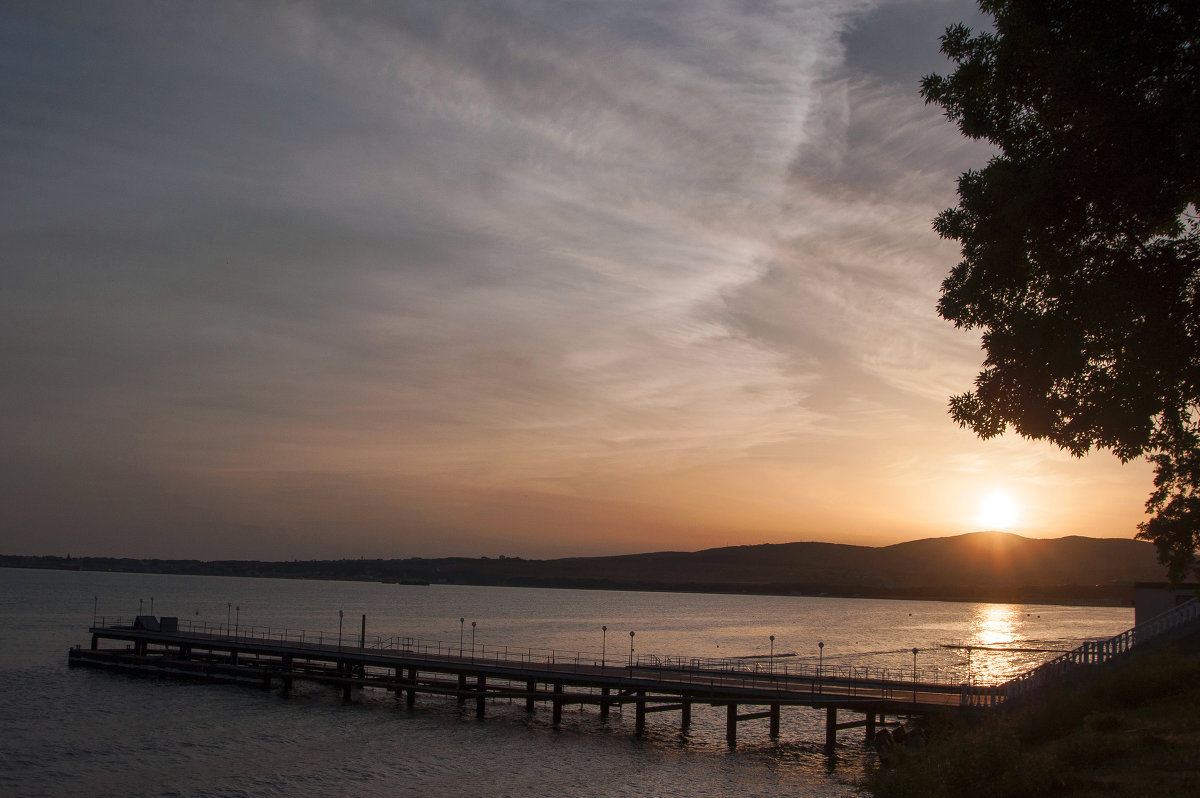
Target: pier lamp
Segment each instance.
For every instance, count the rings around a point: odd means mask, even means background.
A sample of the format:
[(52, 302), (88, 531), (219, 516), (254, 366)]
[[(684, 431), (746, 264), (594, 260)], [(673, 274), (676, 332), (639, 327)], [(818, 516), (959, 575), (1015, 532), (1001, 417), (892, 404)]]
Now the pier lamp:
[(823, 651), (824, 645), (823, 641), (818, 642), (819, 654), (818, 677), (818, 681), (820, 681), (822, 672), (823, 660)]
[(232, 626), (232, 602), (227, 602), (227, 613), (226, 634), (227, 636)]
[(606, 638), (607, 626), (603, 624), (602, 629), (602, 660), (601, 664), (602, 672), (605, 666), (606, 654)]
[(475, 637), (477, 622), (473, 620), (472, 623), (472, 652), (471, 659), (472, 663), (474, 662), (475, 652)]
[(238, 636), (240, 627), (240, 605), (235, 605), (235, 625), (234, 629), (235, 633), (235, 637)]
[(341, 652), (342, 648), (342, 631), (344, 614), (344, 610), (339, 610), (339, 626), (338, 647), (338, 651)]
[(631, 630), (629, 634), (630, 638), (630, 652), (629, 667), (632, 668), (633, 666), (634, 646), (634, 642), (635, 632)]
[(143, 599), (139, 599), (139, 606), (138, 615), (141, 616), (143, 612), (143, 604), (144, 600)]
[(463, 639), (464, 631), (465, 617), (460, 617), (460, 640), (459, 655), (461, 659), (463, 652)]
[(770, 642), (770, 656), (769, 660), (771, 669), (773, 672), (773, 659), (774, 655), (773, 653), (775, 636), (770, 634), (769, 638)]
[(913, 692), (913, 698), (914, 704), (917, 700), (917, 657), (919, 650), (917, 647), (912, 648), (913, 660), (913, 679), (914, 683)]

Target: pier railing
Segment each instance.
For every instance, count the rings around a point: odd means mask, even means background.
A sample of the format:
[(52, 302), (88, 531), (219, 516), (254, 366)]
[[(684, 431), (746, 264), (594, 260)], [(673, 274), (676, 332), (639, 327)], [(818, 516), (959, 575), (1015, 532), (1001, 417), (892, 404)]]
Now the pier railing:
[(1001, 685), (1003, 699), (1007, 701), (1024, 696), (1057, 682), (1084, 667), (1107, 662), (1127, 652), (1136, 645), (1168, 634), (1186, 625), (1200, 623), (1200, 601), (1193, 599), (1165, 612), (1143, 623), (1105, 640), (1087, 642), (1073, 650), (1015, 677)]
[[(615, 651), (595, 652), (432, 640), (408, 636), (386, 636), (278, 627), (233, 623), (225, 624), (179, 619), (173, 632), (228, 643), (247, 642), (264, 643), (323, 652), (400, 654), (440, 660), (526, 668), (535, 666), (563, 673), (615, 673), (628, 669), (656, 672), (671, 680), (704, 684), (717, 680), (776, 684), (780, 690), (794, 690), (806, 685), (817, 692), (833, 682), (848, 690), (911, 689), (918, 685), (941, 692), (958, 690), (963, 706), (992, 706), (1018, 698), (1058, 681), (1084, 667), (1104, 663), (1130, 650), (1137, 644), (1163, 636), (1189, 623), (1200, 623), (1200, 601), (1192, 600), (1108, 639), (1086, 642), (1077, 648), (998, 685), (968, 684), (968, 674), (958, 668), (904, 668), (796, 661), (791, 655), (721, 658), (670, 656), (655, 654), (639, 654), (626, 657)], [(107, 616), (94, 619), (94, 627), (114, 630), (135, 628), (136, 618)]]
[[(329, 652), (398, 654), (445, 661), (500, 666), (549, 668), (561, 673), (618, 673), (634, 669), (643, 674), (653, 671), (673, 681), (709, 684), (717, 679), (744, 684), (774, 682), (782, 691), (834, 683), (874, 689), (889, 685), (911, 690), (915, 683), (944, 691), (962, 688), (981, 695), (995, 688), (964, 685), (967, 676), (961, 669), (936, 667), (922, 668), (829, 664), (791, 659), (795, 655), (716, 658), (639, 653), (629, 658), (612, 649), (605, 652), (497, 645), (482, 642), (425, 640), (417, 637), (369, 635), (364, 639), (358, 632), (335, 632), (235, 623), (228, 624), (178, 619), (174, 629), (160, 631), (226, 643), (269, 643), (296, 649)], [(136, 617), (97, 616), (93, 625), (99, 629), (122, 630), (135, 628)]]

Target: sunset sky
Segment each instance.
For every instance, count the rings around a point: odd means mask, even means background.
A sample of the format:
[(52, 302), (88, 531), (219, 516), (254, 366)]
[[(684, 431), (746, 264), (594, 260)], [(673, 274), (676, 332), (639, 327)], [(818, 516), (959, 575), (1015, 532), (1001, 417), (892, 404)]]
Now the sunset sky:
[(981, 362), (977, 334), (954, 329), (934, 313), (941, 280), (959, 253), (931, 231), (931, 217), (954, 202), (955, 176), (990, 157), (918, 97), (920, 75), (947, 69), (936, 39), (949, 23), (982, 23), (972, 3), (955, 0), (488, 0), (484, 2), (33, 2), (0, 5), (0, 415), (0, 553), (268, 559), (466, 555), (550, 557), (809, 540), (877, 545), (1003, 526), (1024, 536), (1133, 536), (1151, 486), (1149, 466), (1098, 453), (1082, 460), (1012, 436), (984, 443), (949, 420), (946, 398), (969, 387)]

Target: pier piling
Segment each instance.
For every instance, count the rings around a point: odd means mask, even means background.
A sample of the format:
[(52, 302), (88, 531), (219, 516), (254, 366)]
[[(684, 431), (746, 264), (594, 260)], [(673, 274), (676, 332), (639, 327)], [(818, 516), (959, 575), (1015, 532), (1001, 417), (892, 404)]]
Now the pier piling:
[(552, 723), (556, 726), (561, 724), (563, 703), (563, 693), (564, 687), (562, 681), (555, 681), (553, 685), (552, 714)]

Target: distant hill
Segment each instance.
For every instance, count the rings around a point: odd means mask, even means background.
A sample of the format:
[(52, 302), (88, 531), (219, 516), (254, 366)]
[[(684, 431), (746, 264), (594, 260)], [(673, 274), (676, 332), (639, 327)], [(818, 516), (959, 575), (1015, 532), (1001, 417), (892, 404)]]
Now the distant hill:
[(242, 561), (148, 560), (108, 558), (0, 557), (0, 566), (247, 576), (388, 581), (404, 580), (437, 583), (610, 589), (764, 593), (970, 600), (1081, 603), (1128, 603), (1134, 581), (1163, 581), (1166, 577), (1150, 543), (1128, 539), (1101, 539), (1075, 536), (1052, 539), (1032, 539), (996, 531), (914, 541), (883, 547), (807, 542), (724, 547), (692, 552), (661, 552), (614, 556), (534, 560), (506, 557), (270, 562)]

